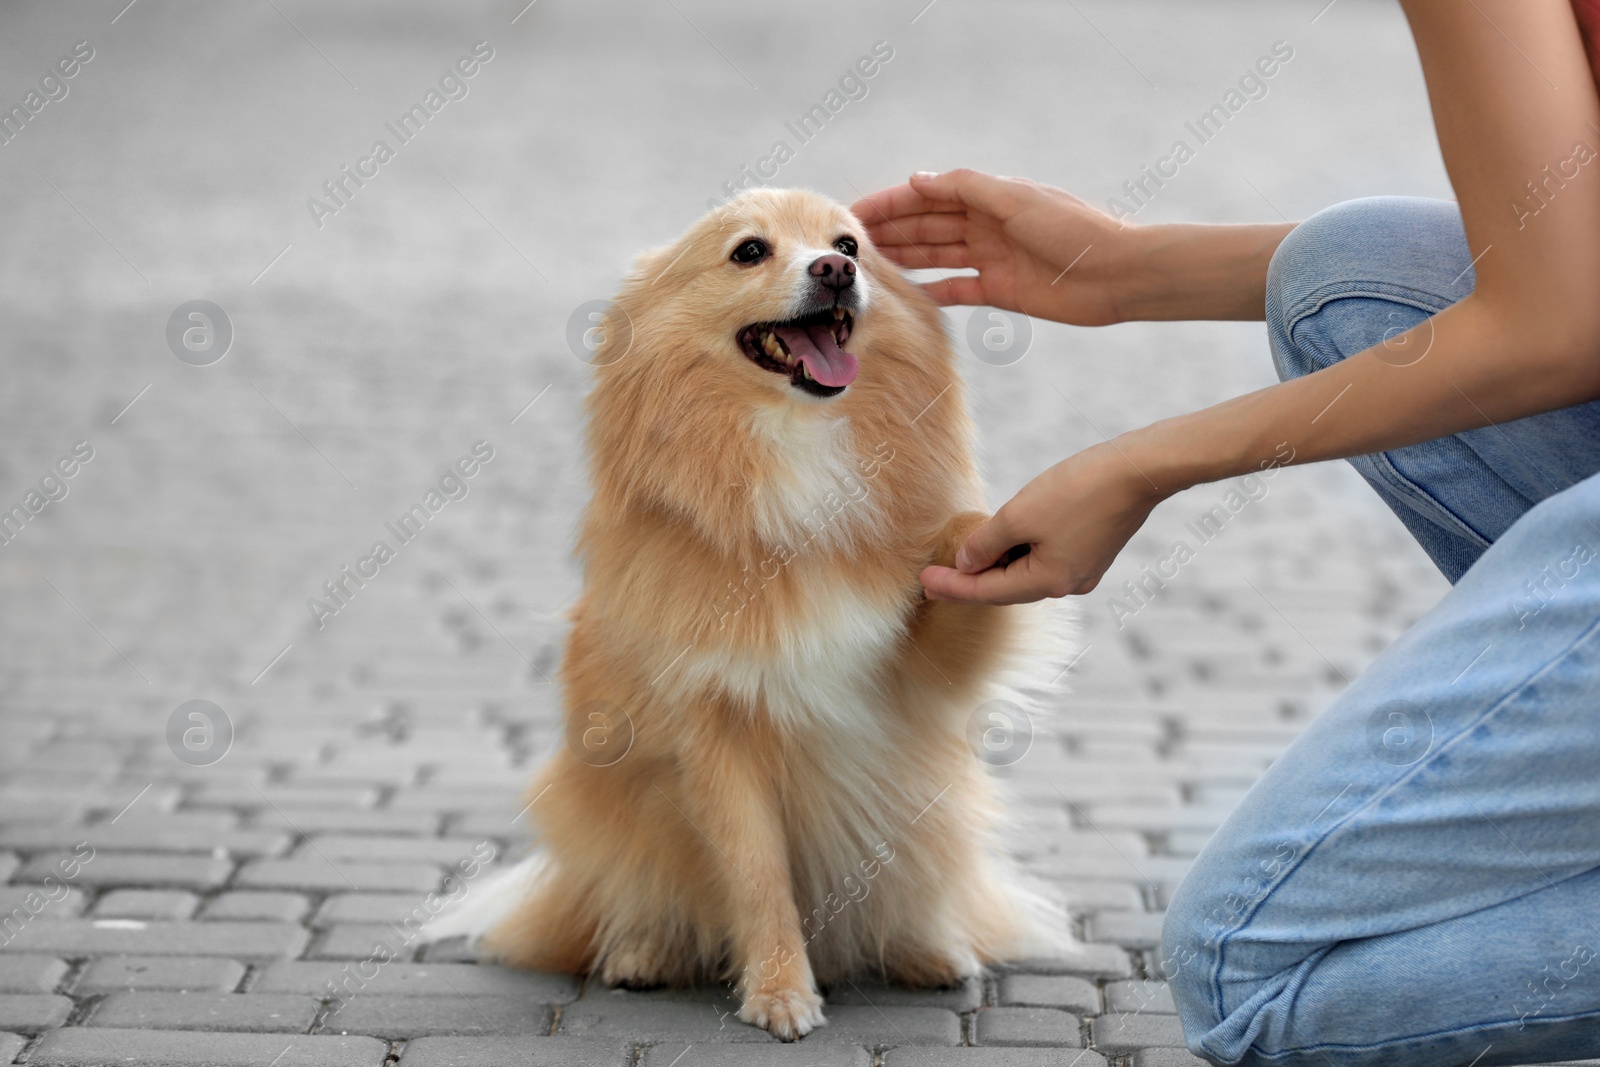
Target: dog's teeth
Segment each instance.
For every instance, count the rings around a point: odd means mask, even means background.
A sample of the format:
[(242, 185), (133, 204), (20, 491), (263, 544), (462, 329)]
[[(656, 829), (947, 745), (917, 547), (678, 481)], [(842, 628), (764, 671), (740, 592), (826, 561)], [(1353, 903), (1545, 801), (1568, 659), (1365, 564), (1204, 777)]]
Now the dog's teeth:
[(802, 364), (801, 368), (803, 377), (807, 380), (816, 381), (810, 371), (808, 366)]
[(845, 314), (844, 308), (835, 306), (832, 310), (833, 318), (839, 320), (843, 318)]
[(764, 334), (762, 341), (762, 347), (767, 354), (775, 358), (782, 358), (782, 349), (774, 335), (771, 332)]

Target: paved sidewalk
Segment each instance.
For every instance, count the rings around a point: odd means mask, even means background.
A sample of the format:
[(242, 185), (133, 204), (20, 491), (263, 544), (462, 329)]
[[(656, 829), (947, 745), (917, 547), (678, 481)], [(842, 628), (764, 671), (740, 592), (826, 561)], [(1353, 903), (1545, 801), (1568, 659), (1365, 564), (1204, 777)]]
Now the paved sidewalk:
[[(0, 508), (63, 485), (0, 556), (0, 1064), (297, 1064), (844, 1065), (897, 1067), (1191, 1064), (1153, 956), (1165, 901), (1206, 838), (1277, 752), (1446, 587), (1397, 524), (1344, 466), (1284, 471), (1239, 509), (1149, 604), (1110, 602), (1227, 493), (1203, 486), (1164, 506), (1082, 610), (1086, 650), (1068, 674), (1053, 725), (1009, 771), (1026, 862), (1060, 887), (1080, 942), (1076, 951), (933, 994), (866, 986), (828, 990), (830, 1026), (790, 1049), (737, 1022), (724, 993), (615, 993), (568, 976), (509, 973), (410, 937), (417, 909), (460, 862), (528, 847), (519, 789), (560, 740), (550, 678), (577, 575), (567, 553), (584, 490), (576, 410), (588, 373), (565, 339), (574, 309), (609, 294), (634, 251), (667, 240), (782, 139), (794, 151), (776, 179), (849, 199), (921, 168), (967, 164), (1055, 181), (1099, 204), (1122, 192), (1280, 40), (1295, 57), (1139, 211), (1139, 220), (1299, 218), (1330, 202), (1385, 191), (1447, 196), (1409, 43), (1395, 9), (1371, 3), (901, 3), (831, 18), (685, 0), (624, 5), (481, 3), (422, 9), (292, 2), (194, 9), (118, 1), (0, 13), (0, 105), (14, 105), (81, 40), (94, 51), (0, 154), (5, 391), (0, 397)], [(1040, 323), (1019, 362), (966, 361), (994, 504), (1055, 458), (1134, 425), (1270, 383), (1264, 331), (1248, 324), (1131, 325), (1090, 333)], [(319, 627), (306, 604), (351, 566), (478, 441), (494, 450), (454, 500)], [(454, 94), (404, 143), (387, 126), (441, 83)], [(220, 306), (233, 339), (181, 335), (198, 321), (173, 313), (194, 299)], [(804, 143), (788, 127), (842, 84), (845, 103)], [(894, 52), (869, 79), (840, 83), (881, 40)], [(323, 186), (370, 165), (379, 169), (335, 200)], [(393, 159), (363, 165), (376, 138), (393, 141)], [(82, 441), (93, 457), (52, 471)], [(466, 56), (475, 73), (440, 82)]]

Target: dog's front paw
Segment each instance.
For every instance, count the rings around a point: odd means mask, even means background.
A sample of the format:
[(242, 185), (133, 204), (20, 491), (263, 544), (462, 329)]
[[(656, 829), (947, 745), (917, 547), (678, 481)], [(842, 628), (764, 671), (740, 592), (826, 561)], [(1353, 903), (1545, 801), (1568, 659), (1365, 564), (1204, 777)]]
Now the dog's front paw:
[(989, 520), (991, 516), (981, 512), (960, 512), (947, 520), (937, 537), (933, 547), (931, 563), (938, 566), (954, 567), (956, 554), (959, 549), (973, 532)]
[(740, 1020), (766, 1029), (781, 1041), (793, 1041), (826, 1024), (822, 1011), (823, 1000), (818, 994), (808, 989), (794, 988), (777, 988), (752, 992), (746, 996), (739, 1013)]

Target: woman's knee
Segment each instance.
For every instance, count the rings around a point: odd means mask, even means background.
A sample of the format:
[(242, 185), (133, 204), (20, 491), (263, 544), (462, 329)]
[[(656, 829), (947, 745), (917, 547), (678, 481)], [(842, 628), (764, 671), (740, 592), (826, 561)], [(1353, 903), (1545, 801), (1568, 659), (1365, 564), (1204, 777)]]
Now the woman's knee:
[(1396, 359), (1415, 360), (1414, 340), (1398, 338), (1408, 329), (1472, 291), (1472, 264), (1455, 203), (1407, 197), (1373, 197), (1334, 205), (1308, 218), (1286, 236), (1270, 261), (1266, 290), (1266, 317), (1275, 366), (1282, 380), (1309, 374), (1379, 344), (1391, 343)]
[(1235, 1063), (1240, 1055), (1250, 1061), (1252, 1042), (1271, 1042), (1248, 1023), (1263, 1003), (1278, 995), (1289, 976), (1322, 946), (1248, 932), (1254, 913), (1271, 895), (1282, 892), (1282, 884), (1305, 851), (1306, 843), (1269, 827), (1264, 834), (1229, 821), (1207, 845), (1173, 895), (1163, 924), (1159, 976), (1167, 980), (1190, 1050), (1217, 1061)]
[(1189, 1048), (1198, 1051), (1198, 1042), (1223, 1020), (1222, 1008), (1217, 1001), (1216, 979), (1219, 961), (1214, 937), (1206, 933), (1214, 918), (1226, 910), (1226, 897), (1211, 881), (1187, 877), (1180, 885), (1169, 903), (1163, 925), (1157, 977), (1166, 981), (1178, 1010)]

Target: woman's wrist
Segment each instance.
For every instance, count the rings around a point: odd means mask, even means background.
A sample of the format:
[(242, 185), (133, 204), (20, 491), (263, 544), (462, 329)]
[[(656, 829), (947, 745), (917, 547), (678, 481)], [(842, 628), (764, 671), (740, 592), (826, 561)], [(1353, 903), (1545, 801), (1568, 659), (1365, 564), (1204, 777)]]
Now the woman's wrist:
[(1263, 320), (1267, 268), (1275, 249), (1293, 227), (1293, 223), (1236, 225), (1160, 224), (1124, 228), (1125, 239), (1119, 242), (1118, 272), (1125, 276), (1117, 303), (1118, 320)]
[(1247, 455), (1249, 435), (1240, 434), (1225, 415), (1220, 417), (1216, 407), (1159, 421), (1125, 433), (1108, 442), (1122, 454), (1152, 497), (1159, 501), (1192, 487), (1256, 470), (1264, 463), (1271, 463), (1273, 457)]

